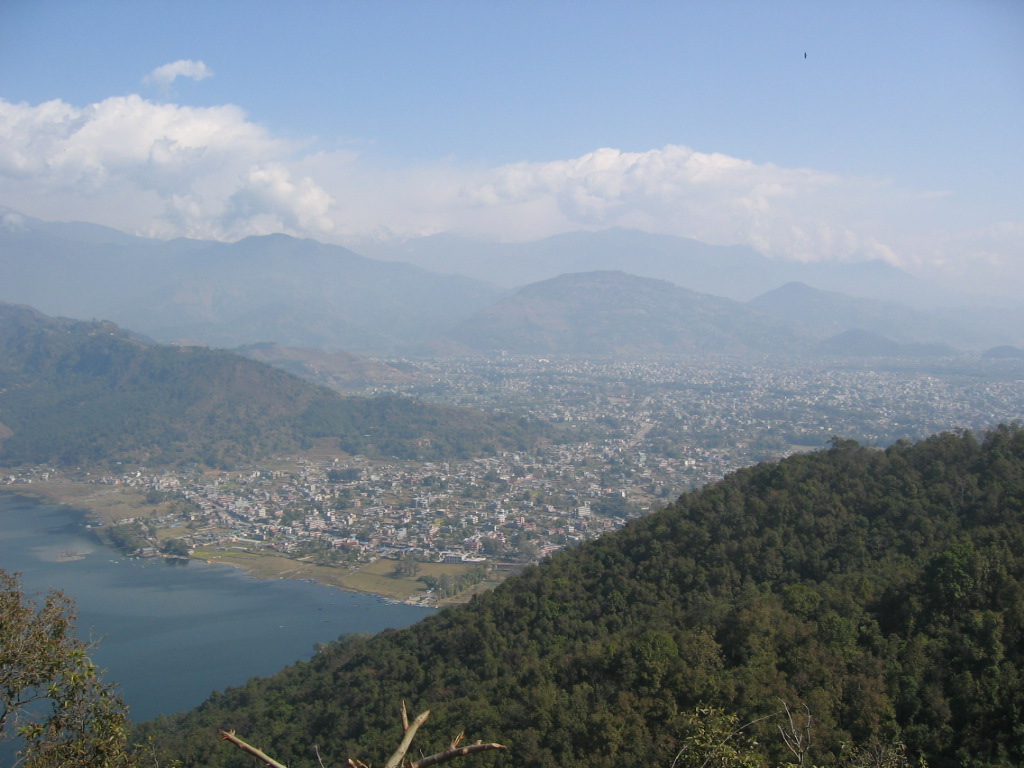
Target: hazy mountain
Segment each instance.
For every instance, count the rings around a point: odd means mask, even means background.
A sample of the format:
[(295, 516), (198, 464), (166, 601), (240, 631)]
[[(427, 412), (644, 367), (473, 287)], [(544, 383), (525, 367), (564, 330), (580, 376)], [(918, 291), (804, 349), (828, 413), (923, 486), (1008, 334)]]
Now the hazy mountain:
[(838, 292), (817, 289), (796, 281), (759, 296), (749, 302), (751, 307), (798, 327), (810, 336), (821, 340), (843, 332), (858, 329), (886, 336), (900, 344), (946, 344), (977, 348), (985, 346), (986, 338), (979, 333), (963, 328), (951, 319), (932, 312), (914, 309), (896, 302), (857, 298)]
[(544, 354), (609, 354), (671, 352), (735, 353), (754, 351), (784, 351), (798, 349), (799, 339), (788, 327), (738, 302), (687, 290), (667, 282), (616, 272), (571, 273), (530, 285), (474, 315), (448, 332), (447, 337), (474, 350), (504, 350), (517, 353)]
[(157, 345), (127, 334), (110, 322), (87, 322), (50, 318), (28, 307), (0, 303), (0, 464), (43, 463), (81, 464), (117, 459), (145, 460), (149, 464), (200, 461), (212, 465), (223, 465), (306, 448), (316, 439), (328, 440), (335, 449), (372, 455), (436, 458), (466, 456), (480, 451), (483, 445), (520, 449), (537, 434), (534, 426), (507, 416), (495, 417), (472, 410), (434, 406), (400, 397), (352, 398), (308, 383), (284, 371), (224, 350)]
[(845, 263), (803, 263), (771, 259), (746, 246), (716, 246), (681, 237), (646, 233), (638, 230), (617, 228), (596, 232), (574, 232), (523, 243), (482, 243), (447, 233), (386, 245), (366, 243), (355, 246), (360, 252), (377, 257), (405, 261), (434, 271), (466, 275), (510, 288), (541, 281), (566, 273), (600, 270), (623, 271), (640, 276), (666, 280), (692, 290), (744, 301), (789, 282), (802, 281), (824, 289), (841, 290), (845, 293), (874, 298), (936, 301), (936, 291), (924, 282), (895, 267), (880, 261)]
[(666, 509), (634, 521), (621, 530), (552, 557), (463, 606), (451, 607), (413, 626), (368, 637), (346, 637), (276, 675), (218, 693), (192, 712), (157, 721), (140, 735), (154, 737), (165, 760), (180, 759), (186, 768), (225, 768), (243, 763), (242, 755), (216, 739), (216, 728), (231, 730), (287, 765), (314, 765), (313, 744), (331, 765), (388, 754), (400, 734), (398, 704), (433, 712), (416, 745), (428, 755), (446, 748), (453, 734), (510, 745), (509, 756), (473, 756), (473, 765), (548, 768), (796, 764), (782, 734), (799, 735), (804, 765), (860, 766), (1015, 767), (1024, 764), (1024, 741), (1019, 712), (1024, 686), (1024, 431), (1003, 427), (985, 435), (951, 433), (878, 451), (836, 439), (830, 449), (757, 465), (683, 496)]
[(815, 345), (814, 351), (822, 355), (845, 357), (944, 357), (956, 354), (956, 350), (948, 346), (939, 344), (901, 344), (878, 333), (861, 329), (851, 329), (824, 340)]
[(987, 350), (980, 355), (985, 359), (1017, 359), (1024, 358), (1024, 350), (1010, 345), (1001, 345)]
[[(570, 233), (528, 243), (486, 244), (444, 234), (396, 245), (360, 244), (372, 259), (342, 247), (279, 235), (247, 238), (235, 243), (188, 240), (157, 241), (90, 224), (44, 222), (4, 209), (0, 213), (0, 300), (34, 306), (52, 315), (108, 319), (160, 340), (225, 347), (271, 342), (286, 346), (378, 354), (459, 351), (459, 345), (446, 346), (444, 332), (508, 294), (509, 288), (548, 280), (569, 272), (618, 271), (669, 282), (692, 291), (746, 301), (758, 296), (761, 308), (800, 324), (818, 339), (856, 327), (876, 331), (903, 343), (944, 343), (977, 350), (1001, 344), (1024, 345), (1024, 305), (1007, 301), (975, 307), (964, 297), (945, 297), (945, 308), (926, 312), (907, 308), (939, 300), (926, 283), (882, 262), (802, 264), (769, 259), (748, 248), (713, 246), (686, 239), (623, 229)], [(814, 290), (844, 294), (815, 297)], [(809, 285), (799, 293), (786, 283)]]
[(167, 242), (132, 237), (106, 228), (89, 225), (42, 222), (8, 212), (0, 220), (0, 300), (35, 306), (50, 314), (108, 319), (163, 341), (186, 340), (225, 347), (269, 341), (286, 345), (379, 352), (418, 344), (499, 297), (504, 291), (468, 277), (435, 274), (414, 266), (366, 258), (341, 247), (279, 235), (251, 237), (232, 244), (181, 239)]

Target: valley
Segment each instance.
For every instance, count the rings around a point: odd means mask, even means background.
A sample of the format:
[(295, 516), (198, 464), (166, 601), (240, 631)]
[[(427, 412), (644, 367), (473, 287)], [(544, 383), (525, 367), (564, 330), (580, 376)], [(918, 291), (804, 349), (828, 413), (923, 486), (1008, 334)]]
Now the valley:
[(187, 554), (209, 561), (231, 563), (260, 576), (297, 578), (427, 606), (461, 600), (551, 553), (586, 542), (661, 507), (682, 492), (712, 482), (744, 466), (826, 446), (835, 435), (878, 446), (954, 428), (979, 429), (1024, 418), (1024, 364), (1017, 360), (949, 359), (941, 362), (874, 359), (812, 366), (800, 360), (732, 358), (719, 356), (655, 357), (625, 360), (507, 357), (387, 360), (391, 367), (413, 371), (402, 379), (342, 391), (349, 396), (411, 396), (440, 405), (529, 415), (558, 425), (564, 439), (527, 449), (445, 462), (344, 453), (323, 442), (316, 451), (283, 455), (231, 469), (114, 463), (88, 471), (38, 465), (0, 473), (6, 489), (39, 492), (91, 511), (105, 527), (104, 537), (142, 555)]

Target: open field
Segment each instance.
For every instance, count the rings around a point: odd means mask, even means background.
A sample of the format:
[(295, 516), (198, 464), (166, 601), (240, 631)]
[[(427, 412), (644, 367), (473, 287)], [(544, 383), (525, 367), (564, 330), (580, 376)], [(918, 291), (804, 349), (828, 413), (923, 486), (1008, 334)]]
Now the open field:
[(209, 562), (231, 565), (242, 568), (255, 577), (264, 578), (314, 579), (319, 583), (340, 588), (347, 589), (343, 580), (348, 571), (344, 568), (318, 565), (311, 563), (287, 558), (273, 553), (244, 551), (240, 549), (206, 548), (195, 550), (192, 557)]
[[(407, 601), (423, 595), (426, 591), (425, 583), (417, 581), (420, 575), (428, 575), (439, 578), (443, 575), (458, 575), (473, 566), (460, 564), (420, 563), (420, 572), (415, 577), (403, 577), (394, 575), (396, 561), (383, 559), (352, 569), (340, 566), (326, 566), (289, 558), (273, 553), (262, 551), (254, 552), (230, 548), (201, 548), (193, 553), (193, 557), (209, 562), (232, 565), (242, 568), (258, 578), (314, 579), (319, 583), (351, 591), (373, 594), (389, 599)], [(484, 581), (488, 588), (498, 582)], [(457, 602), (459, 597), (444, 602)]]

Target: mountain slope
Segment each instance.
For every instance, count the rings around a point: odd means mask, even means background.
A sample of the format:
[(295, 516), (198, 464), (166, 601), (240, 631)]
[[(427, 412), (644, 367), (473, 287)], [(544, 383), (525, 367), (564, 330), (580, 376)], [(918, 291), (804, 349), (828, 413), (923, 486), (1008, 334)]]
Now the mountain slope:
[(617, 272), (590, 272), (565, 275), (528, 286), (475, 315), (448, 332), (447, 337), (476, 350), (502, 350), (531, 354), (609, 354), (613, 353), (785, 351), (797, 348), (797, 336), (782, 324), (731, 300), (695, 293), (669, 283)]
[(285, 370), (315, 383), (334, 385), (340, 388), (361, 386), (372, 383), (403, 381), (410, 379), (410, 374), (389, 365), (345, 352), (328, 353), (318, 349), (284, 347), (271, 343), (260, 343), (237, 348), (233, 351), (241, 355)]
[(771, 761), (791, 759), (776, 730), (787, 725), (781, 705), (812, 715), (809, 764), (837, 765), (845, 744), (906, 746), (910, 765), (923, 756), (931, 767), (1024, 765), (1024, 735), (1018, 726), (1024, 706), (1024, 429), (1002, 427), (978, 439), (970, 433), (940, 435), (914, 445), (899, 443), (881, 452), (836, 439), (828, 450), (742, 470), (608, 536), (552, 558), (464, 606), (446, 610), (408, 629), (343, 640), (281, 673), (217, 695), (193, 712), (147, 727), (167, 756), (210, 768), (235, 764), (237, 756), (212, 738), (214, 727), (234, 729), (287, 764), (312, 764), (312, 745), (337, 762), (349, 756), (365, 759), (396, 740), (394, 713), (401, 700), (433, 711), (430, 732), (419, 746), (430, 754), (454, 733), (511, 745), (509, 758), (483, 757), (473, 764), (561, 768), (669, 765), (694, 734), (693, 711), (700, 706), (724, 707), (738, 715)]
[(144, 459), (151, 464), (194, 460), (219, 465), (307, 447), (314, 438), (332, 438), (343, 451), (403, 456), (463, 456), (480, 450), (485, 443), (495, 446), (519, 446), (536, 434), (535, 427), (507, 417), (494, 417), (475, 411), (434, 406), (402, 398), (345, 398), (332, 391), (311, 385), (288, 373), (229, 352), (192, 347), (159, 346), (131, 336), (110, 323), (53, 319), (26, 307), (0, 304), (0, 464), (56, 462), (74, 464), (116, 459)]

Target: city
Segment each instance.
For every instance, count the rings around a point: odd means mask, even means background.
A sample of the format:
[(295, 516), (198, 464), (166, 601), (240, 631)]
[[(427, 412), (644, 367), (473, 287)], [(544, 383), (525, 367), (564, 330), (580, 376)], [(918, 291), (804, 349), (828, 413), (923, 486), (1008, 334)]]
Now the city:
[[(347, 395), (401, 394), (441, 403), (528, 414), (551, 421), (562, 436), (530, 451), (443, 462), (399, 461), (379, 456), (346, 455), (323, 444), (312, 452), (227, 471), (125, 467), (121, 471), (62, 473), (46, 466), (5, 473), (4, 484), (42, 487), (60, 478), (140, 496), (145, 501), (136, 514), (96, 519), (105, 538), (130, 553), (238, 562), (231, 557), (256, 554), (348, 571), (370, 568), (414, 586), (396, 594), (413, 603), (431, 605), (500, 578), (551, 553), (601, 535), (673, 500), (676, 496), (744, 466), (824, 446), (835, 436), (881, 446), (950, 429), (979, 429), (1024, 418), (1024, 363), (971, 358), (936, 361), (759, 361), (705, 357), (602, 360), (502, 357), (387, 362), (415, 371), (400, 383), (344, 389)], [(364, 583), (365, 591), (384, 591)]]

